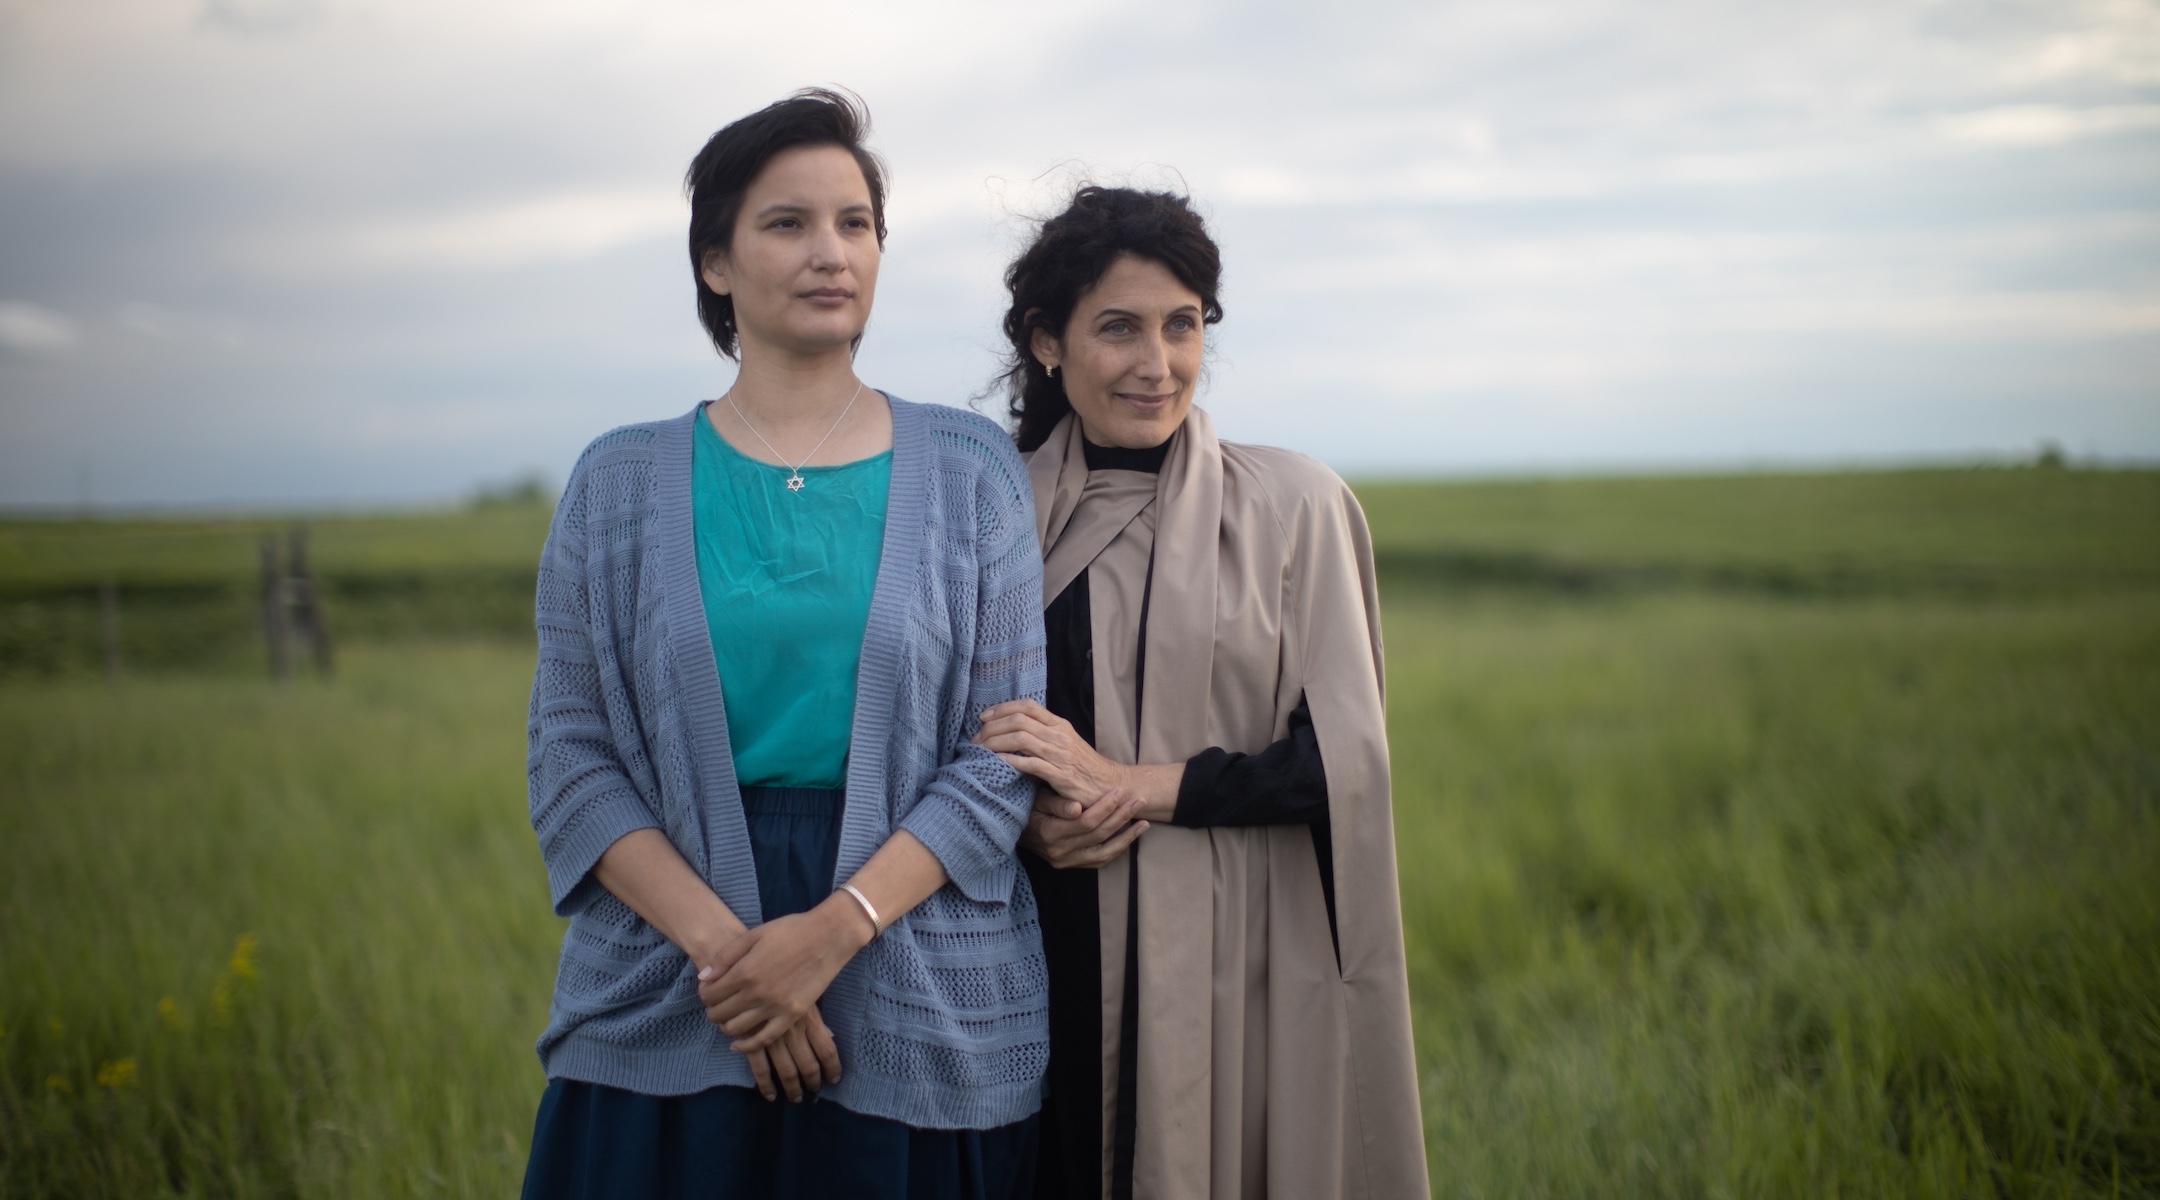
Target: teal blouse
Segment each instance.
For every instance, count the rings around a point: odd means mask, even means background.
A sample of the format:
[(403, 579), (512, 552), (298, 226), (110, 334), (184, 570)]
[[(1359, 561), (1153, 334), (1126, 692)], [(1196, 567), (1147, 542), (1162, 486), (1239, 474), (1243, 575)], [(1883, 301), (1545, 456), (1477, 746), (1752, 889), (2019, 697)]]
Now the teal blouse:
[(891, 451), (848, 464), (803, 468), (804, 489), (788, 491), (789, 469), (752, 459), (720, 437), (701, 408), (694, 421), (692, 497), (698, 576), (739, 781), (742, 786), (841, 788), (845, 783), (861, 647), (882, 551), (891, 468)]

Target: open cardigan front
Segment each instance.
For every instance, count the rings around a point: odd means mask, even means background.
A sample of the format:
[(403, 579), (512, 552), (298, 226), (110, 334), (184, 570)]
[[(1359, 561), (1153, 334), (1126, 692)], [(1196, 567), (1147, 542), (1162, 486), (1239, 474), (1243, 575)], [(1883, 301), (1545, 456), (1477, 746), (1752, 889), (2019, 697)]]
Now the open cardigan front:
[[(942, 862), (951, 881), (854, 958), (820, 1001), (845, 1063), (843, 1077), (822, 1095), (853, 1110), (930, 1128), (993, 1128), (1036, 1111), (1047, 1052), (1047, 984), (1033, 897), (1012, 853), (1034, 795), (1032, 782), (969, 741), (988, 706), (1044, 693), (1039, 557), (1027, 472), (1003, 431), (971, 412), (892, 399), (894, 445), (885, 537), (860, 666), (835, 884), (851, 876), (898, 829), (908, 829)], [(558, 914), (570, 917), (548, 1027), (537, 1046), (547, 1073), (655, 1095), (684, 1095), (722, 1084), (752, 1085), (747, 1065), (698, 1005), (694, 963), (592, 879), (595, 863), (618, 838), (638, 828), (659, 828), (740, 919), (760, 924), (758, 890), (697, 574), (690, 493), (694, 411), (672, 420), (623, 427), (597, 439), (578, 460), (555, 516), (538, 575), (539, 656), (529, 723), (529, 801)]]

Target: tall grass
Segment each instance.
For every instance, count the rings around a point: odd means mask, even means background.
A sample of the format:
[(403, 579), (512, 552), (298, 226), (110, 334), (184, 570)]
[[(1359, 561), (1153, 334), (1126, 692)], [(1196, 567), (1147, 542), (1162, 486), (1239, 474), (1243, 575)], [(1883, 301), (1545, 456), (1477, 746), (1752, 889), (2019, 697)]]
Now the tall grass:
[(482, 643), (356, 652), (333, 686), (194, 677), (130, 680), (117, 688), (68, 680), (0, 690), (1, 843), (10, 847), (0, 911), (0, 1196), (498, 1196), (514, 1190), (541, 1082), (530, 1044), (544, 1021), (557, 933), (522, 805), (522, 712), (531, 658), (517, 649)]
[[(1950, 479), (1842, 477), (1715, 488), (1702, 481), (1400, 489), (1372, 497), (1381, 547), (1428, 554), (1384, 581), (1398, 832), (1432, 1178), (1438, 1196), (2128, 1196), (2160, 1194), (2160, 615), (2151, 513), (2117, 511), (2142, 478), (1999, 472)], [(521, 733), (531, 650), (503, 639), (424, 640), (349, 643), (335, 680), (274, 686), (240, 670), (134, 671), (110, 686), (73, 667), (0, 678), (0, 1165), (2, 1196), (499, 1196), (515, 1191), (541, 1078), (530, 1047), (544, 1020), (558, 935), (523, 810)], [(534, 532), (446, 527), (499, 512), (365, 536), (323, 559), (395, 576), (401, 537), (423, 572), (509, 557), (474, 545)], [(1838, 540), (1780, 506), (1834, 514), (1866, 494), (1915, 517)], [(118, 571), (125, 553), (52, 544), (16, 564), (78, 559)], [(1769, 513), (1752, 544), (1709, 514), (1692, 534), (1680, 514), (1750, 512)], [(1548, 488), (1567, 494), (1546, 517), (1508, 516)], [(2097, 518), (2060, 497), (2104, 493)]]
[(1603, 581), (1700, 584), (1783, 594), (2082, 593), (2103, 587), (2160, 588), (2160, 472), (1998, 468), (1672, 478), (1513, 480), (1448, 485), (1375, 483), (1357, 488), (1371, 521), (1384, 572), (1406, 582), (1414, 578), (1560, 585), (1574, 590)]
[(2041, 607), (1785, 604), (1689, 596), (1585, 606), (1492, 597), (1468, 603), (1397, 596), (1390, 612), (1391, 711), (1403, 884), (1436, 1194), (1466, 1196), (1907, 1196), (2146, 1195), (2160, 1192), (2160, 625), (2149, 597)]

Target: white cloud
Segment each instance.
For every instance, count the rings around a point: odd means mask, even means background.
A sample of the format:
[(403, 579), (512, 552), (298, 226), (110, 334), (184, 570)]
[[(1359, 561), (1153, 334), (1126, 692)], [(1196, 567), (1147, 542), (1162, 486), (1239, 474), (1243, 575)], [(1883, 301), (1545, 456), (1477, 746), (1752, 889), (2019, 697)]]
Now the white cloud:
[(2013, 62), (2005, 76), (2014, 84), (2085, 80), (2137, 85), (2160, 83), (2160, 9), (2138, 0), (2107, 0), (2089, 7), (2090, 23), (2046, 37), (2027, 55)]
[(2160, 128), (2160, 104), (2116, 105), (2079, 108), (2057, 105), (2025, 104), (2001, 106), (1944, 117), (1941, 124), (1946, 135), (1958, 141), (2011, 146), (2045, 146), (2082, 138), (2118, 132)]
[(480, 271), (591, 258), (644, 239), (680, 233), (687, 220), (688, 207), (681, 196), (654, 189), (557, 193), (446, 212), (377, 217), (326, 229), (295, 228), (250, 238), (243, 253), (257, 264), (288, 274), (314, 276), (326, 270), (382, 274)]
[[(1648, 7), (1611, 0), (1368, 0), (1016, 5), (988, 0), (811, 0), (782, 6), (706, 0), (0, 0), (0, 165), (10, 292), (112, 319), (89, 325), (37, 305), (0, 310), (0, 342), (16, 357), (78, 350), (67, 371), (16, 371), (0, 403), (40, 413), (37, 438), (0, 439), (0, 482), (113, 433), (60, 377), (125, 403), (172, 347), (203, 346), (197, 396), (170, 401), (207, 440), (275, 410), (331, 452), (354, 430), (471, 431), (547, 409), (551, 439), (663, 410), (725, 383), (686, 306), (679, 174), (712, 128), (808, 82), (842, 82), (869, 98), (895, 179), (890, 250), (863, 368), (916, 398), (961, 398), (987, 379), (1003, 268), (1018, 240), (1082, 178), (1190, 189), (1225, 242), (1231, 318), (1218, 383), (1223, 412), (1293, 411), (1298, 390), (1341, 396), (1338, 430), (1372, 429), (1374, 417), (1501, 395), (1606, 422), (1579, 435), (1642, 448), (1641, 430), (1685, 425), (1687, 389), (1714, 379), (1725, 411), (1804, 426), (1817, 410), (1794, 400), (1793, 364), (1864, 358), (1854, 347), (1896, 344), (1902, 366), (1883, 403), (1938, 414), (1974, 385), (1970, 363), (1991, 354), (2033, 373), (2017, 404), (2123, 403), (2092, 362), (2151, 364), (2160, 349), (2160, 5), (2150, 0), (1682, 0)], [(2160, 452), (2160, 403), (2119, 426)], [(531, 440), (483, 476), (546, 461)], [(296, 387), (338, 397), (292, 407)], [(1536, 457), (1534, 429), (1509, 452)]]
[(178, 309), (141, 301), (131, 301), (120, 306), (115, 312), (116, 322), (127, 331), (167, 345), (214, 346), (229, 350), (243, 349), (248, 342), (249, 324), (245, 319), (228, 314), (204, 310)]
[(315, 0), (204, 0), (200, 20), (204, 27), (251, 35), (288, 35), (318, 23), (325, 15), (324, 6)]
[(77, 348), (82, 339), (79, 324), (63, 314), (32, 303), (17, 301), (0, 301), (0, 345), (12, 351), (31, 356), (51, 356), (67, 354)]

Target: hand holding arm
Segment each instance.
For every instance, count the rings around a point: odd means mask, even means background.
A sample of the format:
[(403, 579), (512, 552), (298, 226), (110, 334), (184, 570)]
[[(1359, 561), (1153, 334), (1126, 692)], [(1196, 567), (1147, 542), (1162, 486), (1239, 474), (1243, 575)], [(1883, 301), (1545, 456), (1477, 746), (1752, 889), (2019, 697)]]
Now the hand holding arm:
[(1149, 827), (1149, 821), (1137, 818), (1145, 803), (1137, 796), (1118, 788), (1105, 793), (1092, 805), (1085, 807), (1044, 787), (1020, 840), (1022, 845), (1058, 869), (1098, 869), (1126, 851)]
[(1137, 816), (1153, 822), (1168, 822), (1173, 818), (1185, 764), (1126, 765), (1113, 762), (1100, 754), (1065, 720), (1030, 698), (999, 704), (985, 711), (975, 742), (997, 753), (1008, 765), (1049, 785), (1068, 802), (1062, 806), (1053, 805), (1049, 815), (1070, 820), (1078, 819), (1108, 793), (1118, 789), (1138, 799)]

